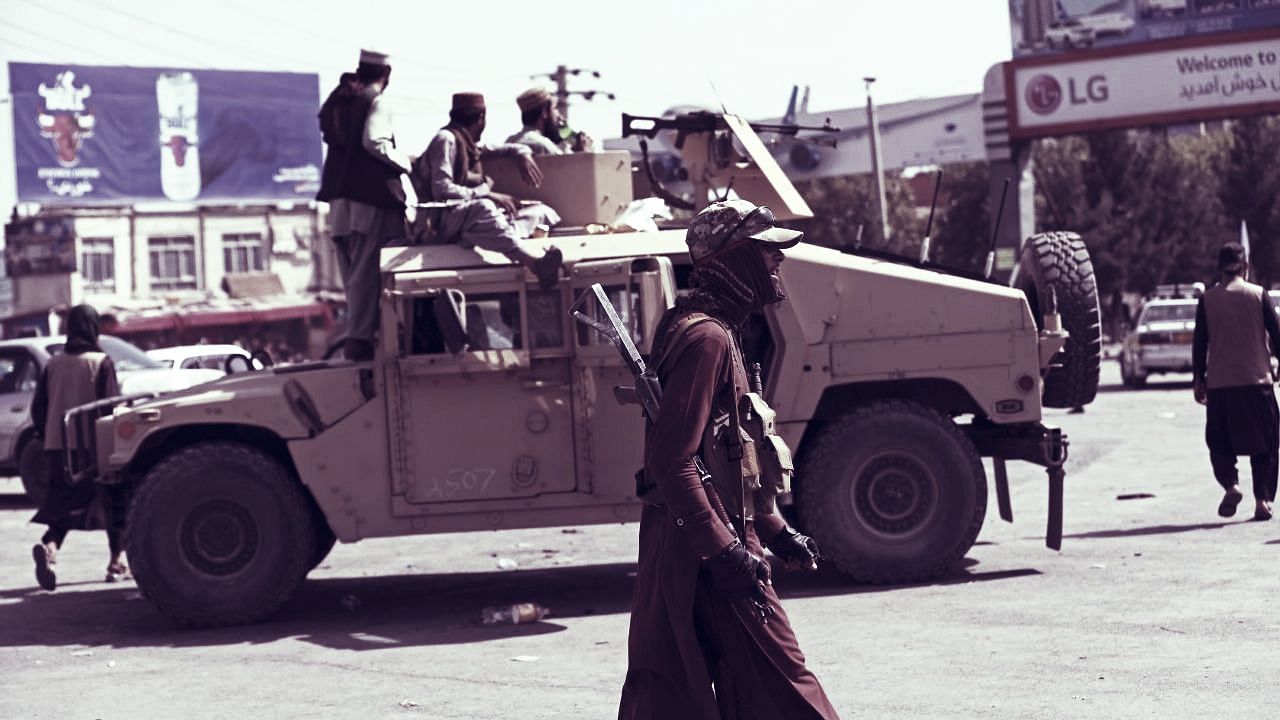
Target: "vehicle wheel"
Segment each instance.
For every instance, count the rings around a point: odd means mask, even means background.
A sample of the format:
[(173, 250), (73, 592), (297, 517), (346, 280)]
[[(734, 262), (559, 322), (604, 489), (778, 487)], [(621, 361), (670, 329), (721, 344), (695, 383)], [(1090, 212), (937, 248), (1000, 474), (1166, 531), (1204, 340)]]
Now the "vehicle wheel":
[(316, 537), (310, 498), (282, 464), (259, 449), (233, 442), (206, 442), (180, 449), (158, 463), (145, 477), (135, 496), (128, 517), (127, 550), (139, 589), (161, 612), (181, 622), (199, 626), (226, 625), (256, 621), (276, 610), (290, 597), (307, 572), (316, 553)]
[(48, 493), (49, 486), (48, 465), (42, 444), (33, 438), (29, 438), (20, 448), (18, 458), (18, 470), (25, 493), (37, 506), (41, 505)]
[(841, 570), (860, 581), (885, 584), (933, 579), (955, 565), (973, 545), (985, 517), (987, 493), (985, 474), (978, 453), (969, 438), (947, 418), (926, 406), (906, 401), (886, 401), (863, 406), (823, 428), (801, 460), (796, 500), (804, 528), (816, 539), (825, 554)]
[(1145, 386), (1147, 377), (1145, 375), (1136, 373), (1129, 363), (1124, 358), (1122, 353), (1120, 362), (1121, 364), (1121, 375), (1123, 384), (1128, 387), (1136, 389)]
[(1043, 406), (1054, 408), (1072, 408), (1090, 403), (1095, 399), (1099, 380), (1101, 357), (1101, 318), (1094, 272), (1087, 248), (1078, 234), (1067, 232), (1051, 232), (1033, 235), (1025, 242), (1015, 285), (1025, 293), (1038, 328), (1043, 328), (1043, 308), (1051, 291), (1055, 294), (1063, 327), (1070, 335), (1063, 349), (1056, 355), (1044, 379)]

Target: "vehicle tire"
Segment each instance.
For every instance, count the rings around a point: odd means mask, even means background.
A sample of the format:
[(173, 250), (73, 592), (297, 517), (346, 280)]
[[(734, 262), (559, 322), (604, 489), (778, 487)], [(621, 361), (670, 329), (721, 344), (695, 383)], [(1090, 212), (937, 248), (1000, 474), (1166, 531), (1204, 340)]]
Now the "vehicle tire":
[(1124, 358), (1123, 353), (1120, 358), (1122, 383), (1127, 387), (1135, 389), (1141, 388), (1145, 386), (1147, 378), (1146, 374), (1139, 374), (1135, 372), (1128, 362)]
[(25, 492), (35, 505), (41, 505), (48, 493), (49, 487), (48, 464), (42, 444), (32, 436), (26, 440), (19, 449), (18, 458), (18, 472)]
[(148, 472), (137, 491), (128, 516), (126, 547), (140, 591), (163, 613), (185, 624), (201, 626), (229, 625), (256, 621), (275, 611), (290, 597), (309, 569), (316, 552), (316, 536), (310, 497), (280, 462), (259, 449), (239, 443), (214, 441), (188, 446), (169, 455)]
[(1043, 328), (1043, 308), (1051, 291), (1055, 294), (1063, 327), (1069, 334), (1065, 346), (1054, 358), (1044, 378), (1043, 407), (1072, 408), (1090, 403), (1095, 399), (1099, 381), (1101, 358), (1101, 318), (1093, 267), (1086, 246), (1078, 234), (1067, 232), (1049, 232), (1032, 235), (1024, 244), (1015, 285), (1025, 293), (1038, 328)]
[(984, 522), (988, 490), (983, 467), (974, 444), (952, 421), (927, 406), (907, 401), (887, 401), (864, 405), (821, 429), (802, 458), (796, 481), (798, 510), (805, 530), (816, 539), (824, 554), (842, 571), (860, 581), (881, 584), (912, 582), (933, 579), (954, 566), (971, 548)]

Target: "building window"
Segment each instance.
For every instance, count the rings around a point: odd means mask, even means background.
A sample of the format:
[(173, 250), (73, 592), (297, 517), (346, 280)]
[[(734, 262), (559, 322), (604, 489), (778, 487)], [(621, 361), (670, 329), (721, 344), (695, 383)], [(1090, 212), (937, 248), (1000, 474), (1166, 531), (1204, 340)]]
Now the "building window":
[(114, 238), (82, 238), (81, 243), (80, 270), (86, 290), (103, 291), (115, 291), (114, 274)]
[(194, 236), (168, 236), (148, 238), (149, 247), (151, 279), (150, 286), (153, 291), (180, 290), (194, 290), (199, 287), (196, 272), (196, 245)]
[(243, 273), (266, 272), (262, 235), (258, 233), (240, 233), (222, 235), (225, 273)]

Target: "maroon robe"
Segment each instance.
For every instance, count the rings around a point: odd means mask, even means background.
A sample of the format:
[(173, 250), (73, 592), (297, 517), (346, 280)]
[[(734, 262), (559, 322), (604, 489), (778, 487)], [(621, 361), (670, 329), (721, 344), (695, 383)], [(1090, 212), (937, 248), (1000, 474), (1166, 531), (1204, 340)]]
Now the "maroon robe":
[[(772, 587), (767, 588), (768, 601), (776, 613), (763, 623), (748, 599), (731, 600), (712, 587), (700, 560), (714, 555), (729, 544), (733, 536), (713, 511), (693, 463), (714, 409), (722, 413), (737, 402), (735, 387), (747, 388), (745, 370), (725, 328), (715, 322), (702, 322), (686, 330), (665, 354), (658, 369), (663, 385), (663, 402), (658, 419), (650, 429), (646, 444), (646, 472), (661, 488), (664, 505), (646, 505), (640, 522), (639, 558), (629, 637), (629, 666), (618, 714), (622, 720), (764, 720), (816, 718), (831, 720), (838, 718), (814, 674), (807, 670), (791, 626)], [(771, 538), (784, 527), (770, 494), (754, 492), (754, 522), (746, 522), (746, 546), (763, 557), (760, 537)]]

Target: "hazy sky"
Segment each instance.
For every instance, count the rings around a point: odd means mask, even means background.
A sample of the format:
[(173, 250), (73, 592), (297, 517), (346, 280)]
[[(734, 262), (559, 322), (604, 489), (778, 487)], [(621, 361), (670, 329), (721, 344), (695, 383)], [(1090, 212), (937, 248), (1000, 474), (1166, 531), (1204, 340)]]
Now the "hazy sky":
[[(719, 0), (493, 2), (253, 0), (0, 0), (0, 61), (316, 72), (326, 93), (341, 72), (354, 68), (361, 46), (391, 53), (394, 70), (388, 97), (394, 98), (399, 139), (416, 155), (446, 118), (450, 94), (461, 89), (485, 92), (490, 107), (487, 140), (499, 140), (520, 125), (513, 97), (534, 82), (529, 75), (550, 72), (559, 64), (598, 70), (602, 77), (571, 79), (570, 88), (616, 92), (617, 101), (574, 102), (569, 113), (572, 125), (600, 138), (618, 135), (620, 113), (657, 114), (676, 104), (720, 105), (712, 83), (729, 110), (752, 118), (781, 115), (792, 84), (811, 84), (811, 111), (864, 104), (863, 76), (876, 76), (875, 99), (884, 102), (979, 91), (987, 68), (1010, 57), (1007, 3), (1000, 0)], [(2, 100), (0, 201), (8, 208), (12, 195), (11, 108)], [(0, 95), (8, 96), (7, 71), (0, 80)]]

